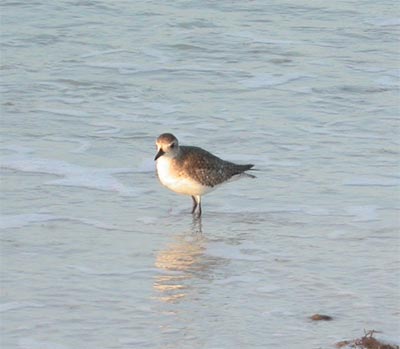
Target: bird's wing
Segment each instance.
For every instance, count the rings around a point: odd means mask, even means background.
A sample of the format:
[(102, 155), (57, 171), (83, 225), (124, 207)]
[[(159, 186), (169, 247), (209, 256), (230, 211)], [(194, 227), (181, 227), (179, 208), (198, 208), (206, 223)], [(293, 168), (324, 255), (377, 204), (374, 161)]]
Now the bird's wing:
[(225, 161), (206, 151), (200, 148), (190, 147), (184, 147), (183, 168), (192, 178), (203, 185), (212, 187), (226, 181), (235, 175), (241, 173), (246, 170), (242, 165), (237, 165), (227, 161)]

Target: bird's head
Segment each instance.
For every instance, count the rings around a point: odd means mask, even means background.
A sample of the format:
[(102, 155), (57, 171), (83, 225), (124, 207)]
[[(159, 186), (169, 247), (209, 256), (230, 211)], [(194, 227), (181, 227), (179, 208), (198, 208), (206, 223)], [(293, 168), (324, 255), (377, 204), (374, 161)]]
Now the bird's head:
[(169, 133), (164, 133), (159, 136), (156, 141), (157, 153), (154, 159), (155, 160), (156, 160), (162, 156), (175, 157), (177, 154), (179, 150), (179, 144), (177, 139), (173, 134)]

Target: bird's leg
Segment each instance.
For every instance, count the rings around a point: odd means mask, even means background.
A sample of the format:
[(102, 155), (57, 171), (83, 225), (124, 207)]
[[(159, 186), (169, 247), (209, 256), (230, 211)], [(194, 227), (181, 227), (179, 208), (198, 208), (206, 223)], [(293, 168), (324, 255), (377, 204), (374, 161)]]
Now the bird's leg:
[(199, 195), (195, 195), (197, 196), (192, 196), (193, 203), (192, 214), (194, 214), (196, 210), (197, 206), (198, 208), (198, 217), (200, 217), (202, 213), (201, 204), (201, 196)]
[(196, 198), (193, 196), (191, 196), (193, 201), (192, 213), (191, 211), (192, 215), (195, 211), (198, 205)]
[(199, 207), (198, 212), (198, 217), (201, 217), (202, 212), (201, 205), (201, 196), (198, 196), (196, 197), (198, 206)]

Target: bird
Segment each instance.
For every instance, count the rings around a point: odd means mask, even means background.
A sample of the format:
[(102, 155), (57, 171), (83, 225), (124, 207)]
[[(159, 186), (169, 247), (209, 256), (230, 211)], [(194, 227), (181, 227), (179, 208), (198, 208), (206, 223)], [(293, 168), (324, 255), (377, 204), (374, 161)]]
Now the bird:
[(219, 186), (224, 183), (244, 176), (254, 178), (255, 176), (246, 172), (255, 166), (252, 164), (245, 164), (241, 165), (226, 161), (199, 147), (179, 145), (178, 139), (172, 133), (162, 133), (156, 140), (156, 144), (157, 152), (155, 156), (157, 176), (162, 185), (177, 193), (191, 196), (193, 203), (191, 214), (195, 214), (197, 208), (198, 217), (202, 215), (201, 200), (202, 196), (214, 190)]

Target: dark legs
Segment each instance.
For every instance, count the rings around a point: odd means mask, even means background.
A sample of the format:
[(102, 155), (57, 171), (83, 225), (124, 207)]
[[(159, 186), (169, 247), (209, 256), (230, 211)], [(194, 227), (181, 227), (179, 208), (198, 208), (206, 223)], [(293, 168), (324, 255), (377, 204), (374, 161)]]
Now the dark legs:
[(191, 213), (193, 214), (195, 211), (198, 205), (196, 200), (194, 196), (191, 196), (193, 201), (193, 205)]
[(198, 217), (200, 217), (202, 212), (201, 207), (201, 197), (199, 196), (191, 196), (193, 201), (192, 214), (194, 214), (196, 210), (197, 206), (198, 208)]

